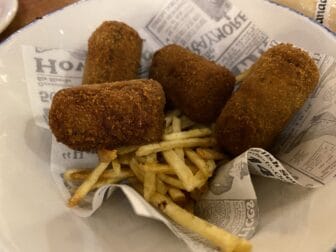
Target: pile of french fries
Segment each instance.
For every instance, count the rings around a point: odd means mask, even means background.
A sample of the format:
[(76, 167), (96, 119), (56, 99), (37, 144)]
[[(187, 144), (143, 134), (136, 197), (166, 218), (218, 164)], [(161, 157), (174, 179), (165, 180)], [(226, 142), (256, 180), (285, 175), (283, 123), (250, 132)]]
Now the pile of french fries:
[(251, 251), (251, 246), (249, 242), (199, 218), (193, 214), (194, 203), (207, 188), (208, 179), (212, 176), (218, 162), (224, 162), (228, 160), (226, 156), (219, 152), (216, 148), (216, 142), (209, 127), (198, 125), (182, 115), (180, 111), (176, 110), (167, 114), (165, 120), (165, 131), (161, 142), (139, 146), (129, 146), (120, 148), (116, 150), (102, 150), (98, 152), (100, 163), (93, 169), (69, 169), (64, 174), (64, 179), (68, 182), (76, 182), (80, 184), (68, 202), (69, 207), (77, 206), (86, 196), (89, 192), (106, 185), (122, 182), (130, 185), (140, 193), (150, 203), (175, 222), (187, 229), (196, 233), (206, 239), (215, 247), (226, 252), (240, 252)]

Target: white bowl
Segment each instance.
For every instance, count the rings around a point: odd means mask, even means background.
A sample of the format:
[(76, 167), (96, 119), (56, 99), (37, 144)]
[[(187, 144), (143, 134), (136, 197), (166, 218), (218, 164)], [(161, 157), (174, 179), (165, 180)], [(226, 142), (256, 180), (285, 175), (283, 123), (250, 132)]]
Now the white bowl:
[[(142, 27), (148, 20), (164, 4), (164, 0), (119, 1), (101, 0), (89, 0), (80, 2), (48, 15), (20, 30), (0, 45), (0, 251), (44, 251), (48, 252), (65, 251), (186, 251), (186, 246), (171, 234), (166, 227), (155, 221), (138, 217), (133, 212), (124, 197), (117, 193), (92, 217), (85, 219), (77, 217), (67, 208), (54, 183), (49, 170), (51, 136), (49, 131), (35, 126), (28, 96), (21, 50), (21, 45), (31, 45), (52, 48), (85, 48), (87, 40), (93, 30), (104, 20), (119, 19), (138, 29)], [(256, 184), (260, 205), (261, 223), (256, 235), (252, 240), (256, 251), (274, 252), (287, 251), (328, 251), (336, 242), (336, 221), (334, 217), (336, 206), (335, 198), (336, 186), (335, 181), (320, 189), (310, 191), (258, 177)], [(285, 8), (260, 0), (249, 1), (238, 0), (234, 1), (259, 27), (275, 39), (293, 43), (308, 50), (327, 53), (336, 57), (336, 40), (334, 35), (310, 20)]]

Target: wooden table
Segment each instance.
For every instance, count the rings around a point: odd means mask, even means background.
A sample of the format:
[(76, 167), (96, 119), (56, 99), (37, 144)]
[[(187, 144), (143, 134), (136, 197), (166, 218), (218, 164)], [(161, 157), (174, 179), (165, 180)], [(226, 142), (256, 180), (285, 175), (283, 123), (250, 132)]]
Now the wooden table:
[(14, 20), (4, 32), (0, 34), (0, 41), (6, 38), (11, 34), (22, 27), (30, 23), (36, 19), (41, 17), (47, 14), (79, 0), (19, 0), (19, 6), (18, 11)]
[[(78, 1), (79, 0), (19, 0), (19, 7), (18, 12), (14, 20), (10, 25), (0, 36), (0, 41), (6, 38), (11, 34), (22, 27), (28, 24), (36, 19), (65, 6)], [(317, 0), (271, 0), (273, 1), (290, 7), (310, 17), (313, 17), (316, 5)], [(336, 0), (330, 0), (332, 3), (332, 9), (330, 13), (330, 20), (326, 24), (330, 29), (336, 31)]]

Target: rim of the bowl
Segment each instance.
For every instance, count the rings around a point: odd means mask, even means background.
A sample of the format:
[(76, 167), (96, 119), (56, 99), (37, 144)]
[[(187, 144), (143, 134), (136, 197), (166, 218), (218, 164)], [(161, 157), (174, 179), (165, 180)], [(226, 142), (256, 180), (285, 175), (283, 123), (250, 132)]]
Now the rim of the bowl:
[(0, 33), (4, 31), (8, 26), (14, 18), (18, 10), (18, 0), (11, 0), (12, 2), (10, 4), (11, 8), (7, 14), (6, 12), (6, 15), (3, 21), (0, 25)]
[[(0, 47), (8, 43), (12, 40), (21, 32), (30, 28), (30, 27), (35, 25), (47, 18), (68, 8), (73, 8), (78, 5), (80, 5), (86, 2), (92, 1), (96, 1), (94, 0), (79, 0), (79, 1), (63, 7), (59, 9), (47, 14), (40, 18), (35, 19), (35, 20), (23, 27), (13, 33), (8, 37), (2, 41), (0, 43)], [(301, 17), (299, 18), (305, 19), (320, 29), (322, 29), (325, 34), (336, 41), (336, 33), (333, 32), (326, 27), (321, 24), (317, 22), (313, 19), (308, 17), (297, 11), (290, 8), (271, 1), (269, 0), (264, 0), (264, 3), (276, 6), (280, 8), (283, 8), (299, 16)]]

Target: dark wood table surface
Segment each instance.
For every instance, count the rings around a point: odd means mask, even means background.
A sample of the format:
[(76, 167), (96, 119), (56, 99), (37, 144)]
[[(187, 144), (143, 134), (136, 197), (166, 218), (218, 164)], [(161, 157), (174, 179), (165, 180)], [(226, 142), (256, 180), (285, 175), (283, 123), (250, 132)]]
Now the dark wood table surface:
[(65, 6), (77, 1), (79, 0), (19, 0), (19, 6), (18, 11), (13, 21), (4, 32), (0, 34), (0, 41), (5, 39), (17, 30), (30, 23), (36, 19)]

